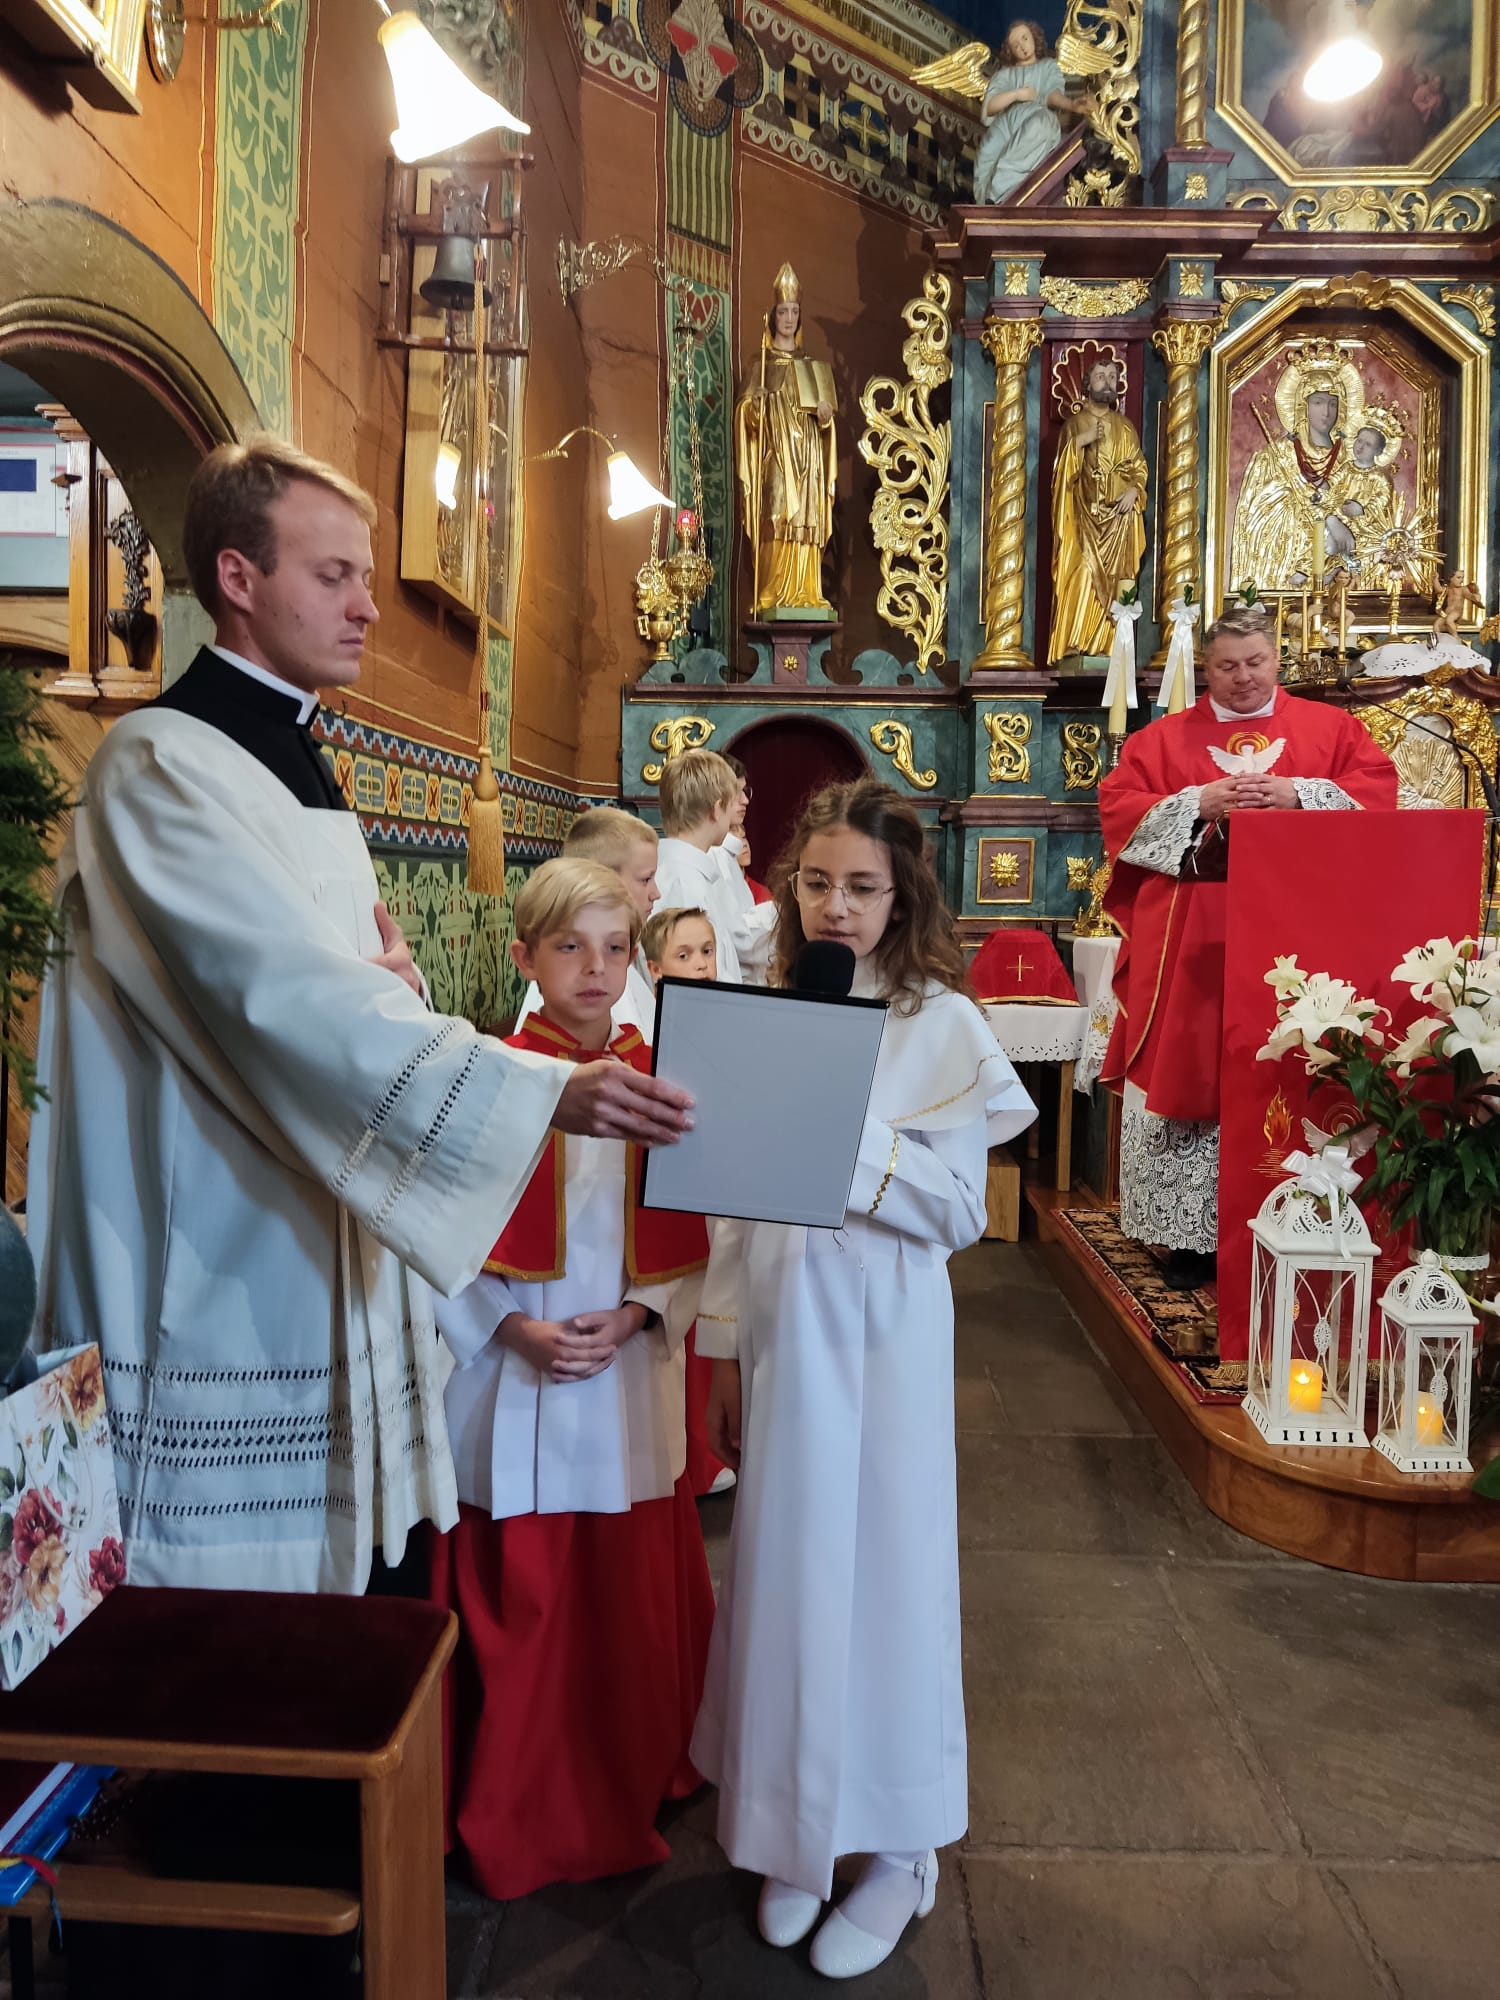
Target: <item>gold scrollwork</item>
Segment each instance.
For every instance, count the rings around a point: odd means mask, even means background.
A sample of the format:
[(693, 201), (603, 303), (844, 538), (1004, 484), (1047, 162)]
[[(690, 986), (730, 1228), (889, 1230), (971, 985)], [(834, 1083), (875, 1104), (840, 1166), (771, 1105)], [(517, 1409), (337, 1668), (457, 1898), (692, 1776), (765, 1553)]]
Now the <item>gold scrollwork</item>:
[(1101, 775), (1101, 726), (1096, 723), (1073, 721), (1064, 724), (1061, 733), (1061, 759), (1065, 790), (1089, 789), (1097, 785)]
[(688, 750), (703, 747), (715, 731), (715, 724), (705, 717), (685, 715), (660, 721), (652, 729), (649, 740), (652, 747), (664, 753), (662, 762), (648, 762), (642, 765), (642, 778), (649, 783), (660, 783), (666, 763)]
[(1044, 277), (1040, 285), (1040, 294), (1046, 302), (1059, 312), (1077, 318), (1113, 317), (1126, 314), (1145, 301), (1151, 290), (1150, 281), (1131, 277), (1111, 283), (1088, 283), (1066, 278)]
[(1097, 199), (1098, 206), (1108, 208), (1125, 207), (1126, 181), (1114, 179), (1108, 169), (1090, 168), (1081, 175), (1071, 175), (1064, 191), (1064, 205), (1071, 207), (1088, 207)]
[(860, 455), (877, 470), (879, 485), (871, 510), (872, 535), (881, 560), (882, 582), (876, 611), (889, 626), (908, 635), (914, 644), (916, 669), (924, 674), (943, 660), (945, 651), (949, 533), (946, 515), (951, 449), (951, 424), (932, 419), (930, 393), (950, 379), (952, 282), (948, 274), (929, 274), (924, 280), (923, 297), (909, 301), (902, 315), (911, 331), (901, 350), (909, 381), (900, 385), (892, 378), (871, 378), (862, 393), (861, 409), (867, 427), (859, 439)]
[(1276, 288), (1273, 284), (1257, 283), (1230, 278), (1224, 278), (1219, 281), (1218, 292), (1225, 322), (1241, 304), (1266, 302), (1275, 296)]
[(1085, 79), (1091, 84), (1090, 126), (1110, 145), (1112, 155), (1128, 176), (1140, 173), (1138, 65), (1142, 40), (1144, 0), (1070, 0), (1064, 27), (1056, 46), (1057, 59), (1065, 74)]
[(1472, 316), (1479, 331), (1488, 339), (1493, 339), (1496, 331), (1495, 290), (1491, 284), (1471, 283), (1464, 285), (1445, 285), (1440, 290), (1439, 297), (1445, 304), (1462, 307)]
[(1033, 730), (1033, 719), (1030, 715), (990, 711), (982, 718), (990, 741), (988, 764), (989, 780), (992, 784), (1030, 782), (1031, 758), (1027, 746)]
[(896, 770), (918, 789), (929, 790), (937, 785), (937, 770), (918, 771), (915, 764), (912, 731), (906, 724), (887, 719), (872, 725), (869, 734), (873, 747), (891, 757)]
[[(1443, 686), (1423, 685), (1382, 704), (1379, 710), (1357, 706), (1351, 711), (1395, 764), (1398, 774), (1398, 805), (1458, 809), (1483, 803), (1473, 770), (1475, 760), (1494, 778), (1500, 751), (1489, 709), (1475, 698), (1455, 694)], [(1409, 727), (1414, 718), (1432, 718), (1430, 723)]]
[(1277, 211), (1281, 229), (1298, 232), (1345, 231), (1404, 233), (1435, 231), (1470, 233), (1486, 231), (1496, 213), (1494, 192), (1481, 186), (1451, 187), (1433, 192), (1414, 186), (1386, 189), (1347, 185), (1318, 192), (1301, 191), (1284, 200), (1282, 191), (1266, 187), (1243, 188), (1228, 196), (1229, 207)]

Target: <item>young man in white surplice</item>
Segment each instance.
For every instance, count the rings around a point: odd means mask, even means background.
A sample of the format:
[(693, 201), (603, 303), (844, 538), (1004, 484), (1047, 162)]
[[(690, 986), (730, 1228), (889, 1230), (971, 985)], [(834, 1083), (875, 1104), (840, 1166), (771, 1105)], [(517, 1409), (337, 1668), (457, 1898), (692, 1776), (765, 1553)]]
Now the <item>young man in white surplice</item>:
[(719, 979), (733, 984), (762, 982), (776, 916), (774, 904), (756, 906), (736, 861), (724, 848), (735, 824), (743, 820), (746, 798), (744, 783), (725, 759), (708, 750), (692, 750), (666, 762), (657, 795), (664, 831), (657, 856), (657, 881), (662, 906), (701, 907), (707, 911), (715, 931)]
[(709, 1442), (741, 1471), (731, 1544), (692, 1759), (719, 1786), (718, 1835), (732, 1863), (763, 1875), (758, 1922), (768, 1943), (790, 1946), (817, 1923), (840, 1855), (867, 1857), (856, 1885), (813, 1940), (812, 1964), (830, 1977), (866, 1972), (889, 1955), (911, 1917), (933, 1907), (939, 1847), (961, 1838), (967, 1823), (967, 1770), (960, 1651), (953, 1391), (953, 1307), (946, 1260), (984, 1231), (987, 1149), (1027, 1126), (1036, 1112), (964, 985), (963, 959), (910, 803), (872, 779), (825, 790), (808, 805), (792, 842), (795, 872), (779, 886), (774, 982), (782, 981), (805, 938), (844, 942), (857, 956), (854, 992), (890, 1003), (845, 1224), (839, 1231), (732, 1221), (716, 1226), (698, 1325), (699, 1351), (714, 1355)]

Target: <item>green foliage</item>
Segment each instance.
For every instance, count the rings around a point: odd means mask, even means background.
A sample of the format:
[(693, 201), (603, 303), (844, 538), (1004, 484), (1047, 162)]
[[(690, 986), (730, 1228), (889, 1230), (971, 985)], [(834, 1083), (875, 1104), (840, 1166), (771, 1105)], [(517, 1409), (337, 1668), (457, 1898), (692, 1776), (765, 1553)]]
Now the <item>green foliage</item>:
[(62, 950), (62, 922), (39, 878), (50, 860), (48, 840), (73, 800), (44, 750), (54, 734), (46, 717), (44, 697), (35, 677), (0, 659), (0, 1056), (16, 1075), (22, 1102), (32, 1106), (38, 1097), (32, 1060), (16, 1040), (21, 1006), (38, 989), (48, 965)]

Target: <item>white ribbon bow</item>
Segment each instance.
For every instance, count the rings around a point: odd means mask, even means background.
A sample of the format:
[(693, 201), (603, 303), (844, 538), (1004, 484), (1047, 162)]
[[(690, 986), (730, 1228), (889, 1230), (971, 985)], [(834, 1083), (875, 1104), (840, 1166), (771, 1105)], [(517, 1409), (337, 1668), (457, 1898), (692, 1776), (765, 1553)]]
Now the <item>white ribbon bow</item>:
[(1361, 1184), (1362, 1176), (1351, 1164), (1348, 1146), (1331, 1145), (1314, 1154), (1296, 1151), (1284, 1158), (1282, 1165), (1296, 1176), (1297, 1185), (1306, 1192), (1329, 1202), (1336, 1252), (1342, 1258), (1346, 1258), (1342, 1212), (1342, 1197), (1351, 1197)]
[(1141, 617), (1143, 608), (1139, 601), (1128, 605), (1117, 600), (1110, 605), (1110, 614), (1114, 621), (1114, 633), (1107, 676), (1101, 704), (1108, 709), (1114, 702), (1122, 679), (1125, 691), (1125, 704), (1128, 709), (1137, 706), (1135, 644), (1134, 624)]
[(1183, 698), (1178, 706), (1185, 708), (1193, 698), (1195, 661), (1193, 632), (1202, 607), (1179, 598), (1173, 601), (1168, 612), (1171, 628), (1165, 666), (1156, 701), (1157, 708), (1166, 709), (1172, 706), (1175, 688), (1181, 680)]

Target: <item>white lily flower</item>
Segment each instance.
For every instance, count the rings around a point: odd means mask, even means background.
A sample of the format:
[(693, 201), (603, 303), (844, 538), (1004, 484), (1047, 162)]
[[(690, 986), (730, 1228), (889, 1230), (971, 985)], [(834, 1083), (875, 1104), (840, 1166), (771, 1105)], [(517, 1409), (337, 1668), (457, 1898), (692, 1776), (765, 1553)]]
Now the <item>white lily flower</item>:
[(1500, 1071), (1500, 1022), (1467, 1005), (1454, 1007), (1442, 1051), (1450, 1057), (1466, 1049), (1472, 1051), (1482, 1071), (1489, 1077)]
[(1447, 1030), (1449, 1023), (1441, 1016), (1429, 1016), (1414, 1022), (1410, 1025), (1403, 1040), (1390, 1051), (1389, 1059), (1395, 1066), (1398, 1074), (1409, 1075), (1414, 1061), (1434, 1053), (1431, 1046), (1434, 1036)]
[(1448, 982), (1459, 964), (1464, 947), (1469, 940), (1454, 941), (1444, 937), (1430, 940), (1409, 952), (1392, 970), (1391, 980), (1410, 986), (1413, 999), (1425, 1000), (1433, 984)]
[(1277, 956), (1271, 970), (1264, 975), (1265, 983), (1273, 987), (1278, 1003), (1294, 997), (1305, 988), (1306, 975), (1298, 964), (1295, 956)]

